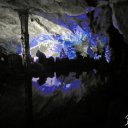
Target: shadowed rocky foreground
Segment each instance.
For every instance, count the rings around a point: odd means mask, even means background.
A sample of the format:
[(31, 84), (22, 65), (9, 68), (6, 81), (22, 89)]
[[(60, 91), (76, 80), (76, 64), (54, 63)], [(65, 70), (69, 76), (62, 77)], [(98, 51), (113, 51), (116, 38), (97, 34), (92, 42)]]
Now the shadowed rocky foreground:
[[(66, 90), (61, 89), (62, 86), (69, 87), (64, 84), (58, 86), (61, 86), (52, 91), (43, 91), (39, 88), (46, 86), (44, 85), (39, 85), (37, 81), (32, 79), (33, 83), (32, 89), (33, 95), (32, 94), (33, 108), (33, 120), (30, 125), (33, 127), (69, 127), (67, 126), (75, 127), (75, 126), (79, 127), (83, 127), (83, 126), (88, 128), (101, 127), (105, 128), (117, 126), (122, 128), (126, 122), (125, 118), (128, 113), (127, 96), (128, 98), (127, 87), (127, 74), (126, 70), (112, 70), (106, 73), (93, 69), (93, 70), (80, 74), (79, 78), (76, 78), (75, 73), (70, 73), (73, 75), (68, 76), (62, 83), (70, 83), (74, 80), (79, 80), (79, 83), (76, 82), (76, 86), (70, 87)], [(2, 126), (10, 128), (17, 127), (23, 127), (27, 126), (25, 119), (26, 115), (25, 110), (25, 95), (24, 76), (11, 76), (1, 79), (0, 94), (0, 121)], [(53, 85), (51, 84), (50, 88)], [(61, 79), (62, 81), (62, 74)]]

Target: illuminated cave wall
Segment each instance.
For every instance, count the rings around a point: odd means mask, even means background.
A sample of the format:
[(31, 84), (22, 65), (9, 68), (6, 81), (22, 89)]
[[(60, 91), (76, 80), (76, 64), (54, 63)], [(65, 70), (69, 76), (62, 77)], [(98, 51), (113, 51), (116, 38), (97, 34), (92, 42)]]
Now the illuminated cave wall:
[[(87, 7), (87, 5), (84, 7), (80, 5), (79, 9), (73, 10), (76, 6), (71, 8), (65, 7), (70, 12), (52, 12), (37, 10), (30, 11), (29, 16), (29, 30), (30, 40), (31, 54), (33, 58), (36, 54), (36, 51), (39, 49), (46, 54), (47, 57), (53, 56), (54, 57), (59, 57), (63, 47), (65, 54), (69, 57), (67, 58), (74, 59), (76, 56), (76, 51), (80, 52), (83, 57), (85, 57), (88, 55), (92, 58), (97, 59), (101, 58), (101, 56), (105, 49), (105, 55), (102, 55), (106, 58), (107, 62), (110, 62), (110, 57), (109, 38), (104, 29), (105, 25), (107, 29), (107, 25), (106, 20), (104, 17), (107, 17), (106, 10), (107, 9), (102, 9), (102, 7)], [(0, 42), (0, 46), (4, 47), (7, 51), (10, 51), (14, 53), (21, 53), (21, 46), (19, 45), (21, 34), (20, 24), (19, 17), (17, 12), (13, 10), (13, 6), (10, 8), (4, 8), (7, 6), (5, 2), (5, 7), (1, 7), (0, 10), (0, 28), (1, 32), (0, 37), (1, 41)], [(93, 11), (95, 12), (93, 16), (93, 19), (100, 24), (100, 29), (96, 28), (95, 27), (95, 31), (92, 30), (92, 25), (94, 25), (94, 23), (90, 23), (93, 21), (88, 14)], [(72, 2), (73, 6), (75, 5)], [(81, 8), (82, 8), (81, 12), (80, 9)], [(75, 11), (74, 13), (71, 11)], [(14, 3), (11, 4), (15, 4), (15, 1)], [(61, 6), (60, 9), (62, 8)], [(111, 13), (110, 16), (111, 18)]]
[[(39, 49), (44, 52), (48, 56), (59, 56), (59, 51), (60, 53), (62, 46), (69, 58), (74, 58), (76, 50), (81, 52), (82, 56), (87, 56), (87, 54), (96, 59), (100, 59), (100, 55), (105, 49), (105, 57), (108, 62), (110, 61), (110, 49), (108, 45), (109, 40), (107, 34), (106, 30), (109, 24), (107, 17), (111, 18), (111, 22), (118, 31), (122, 34), (125, 39), (126, 44), (128, 39), (127, 24), (127, 14), (128, 10), (127, 6), (128, 4), (127, 0), (108, 0), (110, 1), (104, 0), (80, 0), (82, 1), (72, 0), (69, 1), (65, 0), (28, 0), (30, 1), (22, 0), (23, 1), (17, 0), (14, 1), (10, 0), (4, 0), (0, 2), (0, 32), (1, 30), (0, 39), (0, 47), (4, 47), (8, 51), (16, 53), (20, 53), (20, 46), (16, 49), (17, 45), (20, 41), (20, 23), (17, 11), (14, 10), (22, 9), (26, 9), (24, 8), (30, 9), (29, 28), (30, 40), (32, 56), (35, 56), (36, 49), (38, 44), (43, 45)], [(87, 16), (89, 12), (95, 12), (91, 18)], [(50, 54), (45, 52), (45, 50), (50, 51)], [(48, 43), (50, 45), (48, 50)], [(71, 47), (68, 50), (69, 45)]]
[[(53, 32), (49, 31), (49, 33), (45, 34), (39, 34), (38, 36), (30, 38), (30, 42), (31, 54), (33, 57), (36, 56), (36, 52), (38, 49), (43, 52), (44, 52), (47, 57), (53, 56), (54, 57), (59, 57), (63, 47), (65, 53), (69, 59), (73, 59), (76, 58), (76, 51), (80, 52), (83, 57), (86, 57), (88, 54), (91, 58), (98, 59), (99, 59), (104, 51), (105, 49), (105, 57), (107, 62), (110, 62), (109, 40), (109, 37), (103, 33), (93, 33), (90, 28), (89, 26), (90, 22), (90, 20), (86, 13), (74, 16), (70, 16), (66, 14), (61, 15), (56, 18), (55, 14), (48, 14), (44, 13), (43, 16), (45, 19), (46, 17), (48, 21), (50, 21), (45, 24), (47, 29), (48, 27), (49, 29), (50, 23), (51, 22), (57, 27), (52, 28), (55, 30)], [(40, 17), (35, 16), (37, 17), (31, 16), (32, 23), (38, 20), (38, 22), (42, 22), (40, 21)], [(59, 31), (58, 30), (59, 28), (63, 29)], [(94, 8), (88, 8), (92, 10)]]

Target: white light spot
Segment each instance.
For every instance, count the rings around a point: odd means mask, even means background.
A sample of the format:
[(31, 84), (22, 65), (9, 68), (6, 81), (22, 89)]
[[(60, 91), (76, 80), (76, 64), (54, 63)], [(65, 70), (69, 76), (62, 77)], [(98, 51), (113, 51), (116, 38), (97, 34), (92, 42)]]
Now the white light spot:
[(34, 57), (34, 62), (37, 62), (39, 58), (38, 57)]
[(1, 59), (1, 61), (4, 61), (5, 60), (2, 56)]
[(68, 84), (67, 83), (66, 88), (68, 88), (72, 85), (70, 84)]
[(39, 81), (39, 77), (37, 78), (33, 77), (32, 80), (32, 81), (37, 82), (38, 79)]

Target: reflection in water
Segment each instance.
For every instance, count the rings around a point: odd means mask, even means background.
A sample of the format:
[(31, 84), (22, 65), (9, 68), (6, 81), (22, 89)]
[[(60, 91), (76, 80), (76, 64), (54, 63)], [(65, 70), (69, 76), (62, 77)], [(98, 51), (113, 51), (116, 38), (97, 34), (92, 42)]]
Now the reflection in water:
[[(50, 96), (54, 94), (54, 92), (58, 91), (62, 92), (62, 94), (66, 96), (67, 95), (70, 93), (78, 91), (82, 91), (81, 82), (81, 77), (78, 78), (80, 79), (76, 78), (76, 73), (74, 72), (70, 72), (68, 76), (61, 75), (58, 77), (57, 77), (55, 72), (53, 77), (47, 77), (46, 81), (41, 85), (40, 86), (38, 82), (39, 78), (33, 78), (32, 80), (33, 86), (37, 88), (38, 90), (42, 92), (43, 95), (48, 96), (48, 95)], [(78, 98), (80, 96), (79, 94)]]
[[(102, 71), (95, 69), (81, 73), (78, 78), (77, 75), (79, 73), (71, 72), (67, 75), (57, 75), (57, 73), (54, 73), (48, 77), (48, 71), (47, 74), (42, 74), (45, 76), (39, 76), (39, 78), (32, 78), (33, 89), (33, 93), (32, 97), (33, 103), (33, 122), (36, 128), (42, 126), (46, 128), (51, 127), (63, 126), (68, 127), (69, 125), (74, 126), (84, 126), (87, 128), (94, 128), (100, 125), (108, 127), (112, 124), (114, 124), (114, 127), (120, 117), (123, 119), (128, 112), (127, 111), (128, 106), (126, 105), (127, 101), (128, 92), (126, 83), (128, 74), (124, 72), (117, 74), (116, 71), (110, 71), (110, 73)], [(10, 126), (17, 125), (17, 127), (22, 125), (25, 121), (25, 84), (24, 82), (25, 76), (15, 76), (11, 75), (10, 77), (5, 77), (5, 79), (1, 79), (0, 94), (0, 121), (5, 125), (8, 123)], [(40, 84), (40, 78), (45, 78), (44, 83)], [(119, 120), (119, 123), (123, 120)], [(126, 123), (124, 121), (123, 125)]]
[[(62, 113), (63, 110), (66, 106), (67, 109), (63, 111), (70, 112), (70, 106), (73, 110), (75, 105), (76, 106), (78, 104), (86, 97), (99, 87), (105, 87), (106, 83), (108, 80), (108, 78), (104, 76), (104, 80), (96, 69), (94, 69), (92, 70), (87, 72), (83, 72), (78, 76), (80, 77), (76, 76), (79, 74), (76, 72), (69, 72), (69, 74), (67, 75), (61, 75), (57, 76), (57, 72), (56, 74), (55, 72), (53, 77), (46, 76), (44, 83), (40, 84), (40, 79), (42, 79), (42, 76), (38, 78), (34, 78), (32, 79), (33, 89), (33, 114), (34, 120), (45, 119), (47, 116), (49, 119), (49, 114), (51, 114), (55, 112), (53, 111), (57, 111)], [(83, 103), (86, 104), (86, 103), (87, 102)]]

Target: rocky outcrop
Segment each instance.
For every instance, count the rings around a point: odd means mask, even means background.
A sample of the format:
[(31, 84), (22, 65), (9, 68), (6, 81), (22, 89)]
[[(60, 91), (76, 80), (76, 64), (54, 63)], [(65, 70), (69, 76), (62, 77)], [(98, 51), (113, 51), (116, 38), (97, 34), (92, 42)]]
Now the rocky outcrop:
[[(16, 52), (16, 48), (17, 42), (20, 42), (20, 24), (19, 17), (17, 11), (23, 9), (28, 9), (30, 14), (29, 21), (29, 30), (30, 38), (35, 37), (40, 34), (53, 34), (53, 35), (65, 33), (71, 33), (71, 31), (65, 27), (60, 27), (62, 26), (58, 25), (61, 20), (67, 24), (68, 25), (69, 25), (66, 20), (63, 16), (65, 14), (72, 16), (76, 16), (76, 15), (90, 12), (89, 14), (89, 18), (90, 26), (92, 30), (92, 32), (97, 33), (106, 34), (107, 36), (107, 30), (110, 24), (111, 21), (117, 30), (124, 36), (126, 44), (128, 41), (128, 20), (127, 16), (128, 8), (128, 4), (127, 0), (69, 0), (71, 1), (65, 0), (21, 0), (14, 0), (16, 1), (10, 0), (1, 0), (0, 3), (0, 33), (1, 31), (0, 38), (0, 45), (4, 46), (6, 48), (10, 48), (11, 46), (12, 51)], [(75, 19), (72, 19), (79, 25), (80, 25), (80, 21)]]
[(112, 16), (113, 24), (119, 31), (121, 35), (122, 33), (123, 37), (124, 35), (125, 41), (128, 45), (128, 20), (127, 16), (128, 12), (128, 1), (123, 1), (125, 2), (120, 2), (116, 4), (111, 5), (112, 9), (112, 13), (113, 11)]
[(37, 10), (41, 12), (41, 11), (49, 13), (64, 13), (74, 15), (78, 14), (84, 11), (87, 6), (86, 2), (83, 0), (69, 0), (71, 1), (67, 0), (35, 0), (37, 1), (33, 0), (14, 0), (16, 1), (10, 0), (1, 0), (0, 5), (4, 7), (7, 7), (12, 8), (17, 10), (18, 9), (29, 9), (33, 12), (35, 10)]

